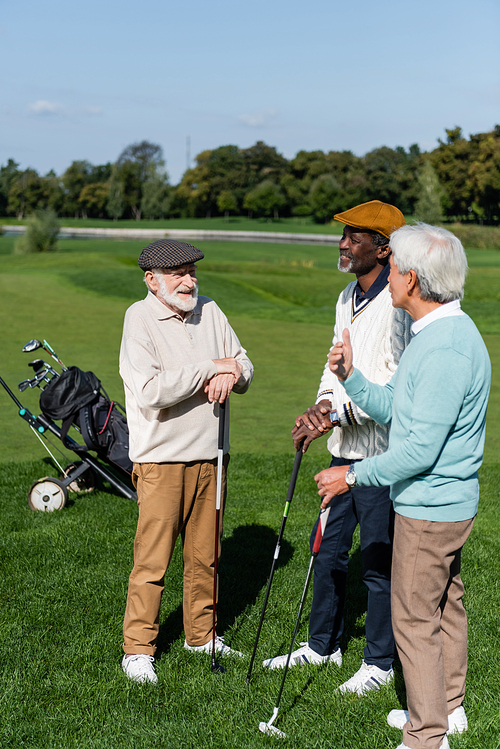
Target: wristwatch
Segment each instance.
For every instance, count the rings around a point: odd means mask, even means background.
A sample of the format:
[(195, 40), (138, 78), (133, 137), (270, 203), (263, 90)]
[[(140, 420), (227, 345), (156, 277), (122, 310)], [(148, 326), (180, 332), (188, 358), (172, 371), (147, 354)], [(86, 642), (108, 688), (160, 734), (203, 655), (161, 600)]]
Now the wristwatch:
[(329, 415), (332, 425), (339, 425), (339, 421), (338, 412), (335, 408), (330, 413)]
[(357, 486), (357, 477), (354, 469), (354, 465), (355, 464), (351, 463), (347, 472), (345, 476), (345, 480), (346, 484), (350, 487), (354, 487)]

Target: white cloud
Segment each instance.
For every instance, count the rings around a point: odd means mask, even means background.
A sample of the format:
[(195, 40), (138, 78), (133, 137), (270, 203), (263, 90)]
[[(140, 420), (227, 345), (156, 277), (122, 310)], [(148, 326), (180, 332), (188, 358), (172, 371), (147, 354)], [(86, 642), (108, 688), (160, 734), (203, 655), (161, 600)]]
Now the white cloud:
[(277, 114), (277, 110), (273, 109), (268, 109), (251, 114), (243, 114), (238, 116), (238, 120), (248, 127), (257, 128), (264, 127), (272, 123)]
[(39, 115), (49, 115), (58, 113), (63, 109), (62, 105), (56, 102), (51, 102), (44, 100), (38, 100), (28, 106), (29, 111), (34, 114)]

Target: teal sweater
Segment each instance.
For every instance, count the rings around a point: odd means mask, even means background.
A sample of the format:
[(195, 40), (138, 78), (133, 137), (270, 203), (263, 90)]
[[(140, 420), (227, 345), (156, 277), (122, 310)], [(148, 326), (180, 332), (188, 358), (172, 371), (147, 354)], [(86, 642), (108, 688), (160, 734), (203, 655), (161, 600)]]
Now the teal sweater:
[(477, 511), (479, 492), (477, 473), (482, 461), (485, 433), (486, 410), (491, 378), (491, 366), (485, 345), (475, 325), (466, 314), (438, 319), (428, 325), (413, 338), (403, 354), (397, 371), (389, 383), (383, 386), (370, 383), (357, 369), (344, 383), (345, 389), (354, 402), (380, 424), (391, 423), (388, 449), (386, 453), (356, 463), (356, 474), (360, 485), (391, 486), (391, 495), (396, 513), (412, 518), (444, 522), (455, 522), (473, 518)]

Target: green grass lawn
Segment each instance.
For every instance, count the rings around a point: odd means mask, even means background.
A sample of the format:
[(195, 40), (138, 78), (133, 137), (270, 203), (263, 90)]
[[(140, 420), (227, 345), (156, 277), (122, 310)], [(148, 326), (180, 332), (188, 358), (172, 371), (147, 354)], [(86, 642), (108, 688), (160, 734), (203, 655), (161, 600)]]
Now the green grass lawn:
[[(73, 227), (125, 228), (138, 229), (191, 229), (245, 231), (252, 231), (338, 234), (342, 234), (342, 225), (336, 222), (332, 225), (315, 223), (311, 217), (290, 217), (278, 219), (257, 218), (251, 219), (245, 216), (229, 216), (227, 220), (221, 216), (210, 218), (179, 218), (150, 220), (144, 219), (138, 221), (130, 219), (121, 219), (117, 221), (106, 219), (76, 219), (62, 216), (59, 220), (62, 226)], [(23, 225), (26, 221), (19, 221), (14, 217), (1, 217), (0, 225)]]
[[(42, 449), (6, 394), (0, 389), (1, 533), (0, 619), (2, 628), (0, 683), (0, 747), (100, 748), (249, 747), (271, 746), (276, 741), (257, 732), (258, 723), (270, 719), (282, 676), (263, 672), (260, 660), (288, 648), (309, 559), (308, 536), (318, 510), (313, 474), (327, 465), (326, 445), (316, 442), (303, 460), (250, 688), (245, 686), (247, 663), (229, 662), (225, 676), (210, 673), (209, 658), (183, 651), (181, 593), (182, 559), (177, 547), (168, 577), (162, 606), (157, 688), (129, 684), (120, 670), (121, 628), (137, 513), (135, 504), (104, 490), (88, 496), (72, 496), (64, 511), (45, 515), (29, 511), (25, 496), (32, 480), (54, 473)], [(200, 291), (215, 298), (227, 314), (256, 367), (255, 381), (246, 396), (232, 396), (232, 455), (221, 568), (219, 628), (230, 644), (247, 653), (251, 652), (293, 461), (290, 431), (295, 416), (313, 402), (331, 337), (335, 300), (348, 279), (336, 271), (337, 251), (329, 247), (201, 242), (206, 258), (200, 264)], [(95, 371), (112, 397), (123, 398), (117, 363), (123, 315), (128, 305), (145, 294), (136, 261), (142, 242), (62, 240), (57, 255), (13, 256), (13, 238), (0, 238), (0, 300), (2, 359), (0, 374), (13, 388), (30, 373), (26, 363), (37, 355), (21, 354), (21, 346), (32, 337), (46, 338), (65, 362)], [(462, 556), (470, 630), (470, 662), (466, 701), (470, 731), (449, 741), (453, 749), (500, 748), (497, 653), (500, 594), (498, 578), (500, 452), (500, 399), (497, 374), (500, 363), (500, 252), (469, 252), (470, 271), (463, 308), (473, 316), (488, 345), (494, 372), (478, 521)], [(400, 673), (394, 684), (364, 698), (334, 695), (334, 688), (355, 671), (362, 656), (366, 593), (360, 582), (360, 561), (357, 540), (352, 553), (342, 667), (290, 670), (281, 704), (279, 726), (290, 735), (290, 746), (356, 749), (396, 747), (402, 735), (385, 724), (388, 710), (404, 704), (404, 686)], [(26, 391), (19, 399), (37, 413), (37, 391)], [(299, 638), (307, 638), (307, 606)]]

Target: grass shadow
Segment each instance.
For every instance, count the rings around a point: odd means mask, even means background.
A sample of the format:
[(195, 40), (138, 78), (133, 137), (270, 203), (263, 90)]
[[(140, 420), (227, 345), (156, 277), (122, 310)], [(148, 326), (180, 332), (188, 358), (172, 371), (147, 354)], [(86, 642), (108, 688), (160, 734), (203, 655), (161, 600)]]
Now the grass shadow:
[[(254, 605), (263, 587), (267, 584), (277, 540), (276, 531), (267, 526), (253, 524), (236, 527), (231, 536), (223, 540), (219, 570), (218, 634), (223, 634), (249, 606)], [(178, 605), (160, 625), (157, 643), (157, 654), (168, 652), (173, 643), (179, 639), (183, 631), (183, 618), (182, 605)], [(287, 541), (283, 539), (275, 570), (287, 564), (293, 555), (294, 547)]]
[[(222, 631), (232, 625), (238, 617), (248, 607), (255, 603), (261, 591), (267, 584), (277, 540), (276, 530), (264, 525), (253, 524), (235, 527), (231, 536), (223, 541), (220, 569), (219, 593), (221, 604), (219, 615), (219, 623)], [(290, 560), (293, 554), (294, 548), (290, 542), (283, 538), (279, 557), (275, 569), (285, 566)]]

